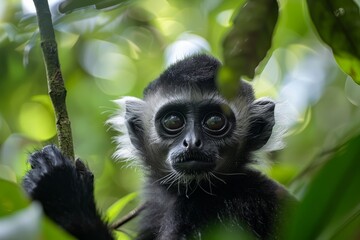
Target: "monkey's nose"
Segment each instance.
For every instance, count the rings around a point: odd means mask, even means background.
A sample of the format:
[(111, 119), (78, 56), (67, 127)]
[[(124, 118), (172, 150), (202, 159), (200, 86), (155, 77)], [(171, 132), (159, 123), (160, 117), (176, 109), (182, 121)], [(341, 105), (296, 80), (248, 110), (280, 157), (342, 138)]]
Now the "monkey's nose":
[(200, 148), (202, 147), (202, 143), (201, 139), (184, 139), (183, 141), (183, 145), (186, 149), (195, 148)]

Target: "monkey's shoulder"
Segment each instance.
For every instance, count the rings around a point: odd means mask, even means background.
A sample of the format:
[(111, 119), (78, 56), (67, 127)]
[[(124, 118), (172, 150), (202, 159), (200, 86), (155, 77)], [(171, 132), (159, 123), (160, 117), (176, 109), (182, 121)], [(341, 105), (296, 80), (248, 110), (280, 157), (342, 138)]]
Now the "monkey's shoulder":
[(239, 229), (247, 229), (262, 238), (267, 238), (272, 231), (274, 224), (280, 216), (281, 210), (286, 199), (291, 198), (289, 193), (280, 185), (274, 181), (256, 173), (249, 179), (247, 177), (239, 176), (224, 178), (221, 186), (212, 186), (211, 190), (204, 185), (200, 185), (195, 189), (186, 189), (178, 188), (168, 189), (163, 186), (152, 186), (147, 192), (147, 210), (143, 218), (143, 225), (153, 226), (156, 225), (166, 227), (166, 232), (173, 234), (177, 232), (192, 234), (214, 225), (221, 225), (226, 228), (229, 225), (238, 225)]

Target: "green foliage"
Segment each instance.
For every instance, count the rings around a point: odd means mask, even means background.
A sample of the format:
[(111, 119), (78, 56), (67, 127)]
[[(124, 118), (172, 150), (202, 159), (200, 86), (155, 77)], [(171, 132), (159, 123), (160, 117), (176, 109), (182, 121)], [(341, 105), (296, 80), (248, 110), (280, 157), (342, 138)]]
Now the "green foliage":
[(107, 210), (106, 213), (105, 217), (109, 222), (114, 221), (116, 217), (120, 214), (128, 203), (136, 198), (139, 195), (136, 193), (131, 193), (121, 198), (110, 206)]
[[(47, 240), (59, 239), (64, 240), (75, 240), (75, 238), (69, 234), (45, 216), (42, 217), (41, 226), (41, 233), (35, 238), (37, 239), (42, 238), (40, 239)], [(30, 216), (25, 216), (28, 217)]]
[(115, 238), (119, 240), (132, 240), (133, 238), (127, 234), (123, 232), (117, 231), (115, 234)]
[(285, 226), (286, 226), (284, 239), (354, 239), (360, 233), (358, 228), (347, 229), (348, 238), (344, 238), (344, 229), (353, 222), (360, 223), (360, 218), (359, 214), (360, 194), (359, 188), (360, 184), (360, 173), (359, 175), (360, 163), (359, 159), (360, 153), (360, 136), (358, 136), (344, 145), (334, 156), (330, 158), (326, 164), (311, 182), (306, 193), (299, 206), (296, 208), (293, 216)]
[(224, 66), (220, 68), (220, 69), (217, 76), (218, 81), (217, 83), (219, 88), (221, 92), (225, 98), (230, 99), (234, 98), (238, 92), (239, 87), (239, 81), (233, 76), (235, 75), (231, 68), (227, 66)]
[(359, 6), (352, 0), (319, 0), (315, 1), (311, 0), (307, 0), (308, 7), (312, 21), (319, 35), (324, 42), (330, 46), (335, 56), (337, 62), (344, 71), (352, 77), (354, 81), (360, 84), (360, 48), (359, 44), (360, 40), (360, 33), (359, 29), (360, 23), (360, 15)]
[(17, 210), (24, 208), (29, 205), (29, 201), (24, 197), (23, 192), (19, 187), (19, 186), (14, 183), (1, 179), (0, 180), (0, 190), (1, 188), (0, 195), (0, 217), (5, 216), (11, 214)]
[[(141, 97), (142, 89), (162, 71), (174, 49), (187, 53), (193, 48), (199, 51), (207, 51), (223, 60), (226, 66), (220, 70), (219, 83), (225, 95), (230, 98), (237, 90), (239, 77), (253, 78), (257, 97), (266, 96), (286, 96), (281, 101), (291, 101), (293, 96), (303, 108), (294, 107), (293, 111), (281, 117), (291, 117), (295, 113), (295, 124), (288, 134), (286, 149), (270, 157), (277, 159), (272, 171), (263, 170), (287, 186), (302, 202), (292, 217), (287, 216), (284, 222), (289, 222), (284, 232), (284, 239), (356, 239), (355, 235), (359, 236), (359, 163), (355, 160), (359, 156), (360, 90), (352, 81), (351, 77), (359, 83), (359, 1), (343, 0), (309, 0), (306, 5), (304, 0), (248, 0), (244, 8), (239, 8), (243, 1), (183, 0), (110, 1), (104, 0), (81, 1), (67, 0), (62, 2), (60, 9), (68, 14), (54, 14), (54, 23), (63, 73), (68, 92), (67, 104), (73, 128), (75, 153), (86, 161), (95, 174), (95, 195), (100, 209), (108, 209), (107, 215), (111, 220), (132, 204), (133, 192), (139, 190), (140, 174), (110, 159), (114, 148), (110, 138), (115, 134), (107, 129), (103, 122), (115, 111), (111, 100), (126, 95)], [(26, 162), (27, 153), (49, 142), (56, 142), (53, 112), (47, 94), (47, 89), (38, 36), (36, 18), (25, 6), (29, 1), (12, 0), (0, 2), (0, 177), (19, 182), (28, 167)], [(67, 239), (50, 230), (53, 224), (44, 218), (38, 205), (30, 205), (17, 184), (0, 180), (0, 230), (3, 224), (18, 226), (23, 219), (32, 219), (28, 237), (41, 235), (41, 239)], [(210, 234), (213, 239), (235, 239), (243, 233), (224, 231), (214, 226)], [(324, 41), (331, 49), (337, 62), (349, 76), (344, 74), (333, 61), (332, 54), (325, 48)], [(5, 239), (20, 238), (20, 231), (11, 231)], [(115, 234), (120, 239), (129, 239), (128, 235), (120, 232)], [(339, 151), (337, 147), (349, 138), (353, 138)], [(323, 42), (317, 40), (312, 23)], [(105, 5), (111, 8), (99, 11)]]
[[(255, 73), (255, 69), (264, 58), (271, 46), (272, 38), (274, 29), (277, 22), (278, 14), (278, 5), (277, 0), (250, 0), (245, 2), (238, 12), (236, 14), (233, 25), (230, 31), (225, 37), (223, 43), (224, 69), (220, 71), (218, 78), (219, 86), (223, 94), (227, 97), (233, 97), (236, 93), (238, 81), (241, 77), (246, 77), (253, 78)], [(228, 84), (230, 87), (226, 88)]]
[(109, 0), (93, 0), (89, 1), (85, 0), (63, 0), (59, 6), (59, 11), (62, 13), (68, 13), (77, 9), (91, 6), (95, 6), (96, 9), (100, 9), (117, 6), (125, 3), (129, 1)]
[(29, 240), (44, 239), (42, 240), (61, 239), (66, 240), (74, 239), (53, 223), (44, 216), (41, 206), (37, 203), (28, 204), (29, 202), (21, 188), (17, 184), (0, 179), (0, 239), (15, 240), (25, 239)]

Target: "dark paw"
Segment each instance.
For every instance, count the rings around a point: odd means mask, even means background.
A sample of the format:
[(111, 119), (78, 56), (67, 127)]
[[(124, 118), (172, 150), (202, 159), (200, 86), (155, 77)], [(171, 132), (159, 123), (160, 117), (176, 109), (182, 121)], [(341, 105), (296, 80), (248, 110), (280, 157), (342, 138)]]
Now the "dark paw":
[(55, 146), (51, 145), (45, 147), (41, 150), (34, 153), (29, 157), (29, 161), (31, 168), (23, 179), (23, 186), (25, 190), (32, 199), (38, 201), (42, 204), (44, 211), (50, 218), (72, 234), (78, 239), (112, 239), (111, 233), (106, 225), (102, 220), (96, 209), (93, 193), (93, 175), (79, 159), (74, 163), (63, 155)]
[(40, 182), (41, 182), (46, 178), (50, 178), (52, 173), (57, 169), (61, 169), (69, 171), (73, 171), (70, 160), (66, 159), (54, 145), (48, 145), (41, 150), (31, 154), (28, 161), (31, 165), (31, 169), (26, 175), (23, 182), (23, 185), (28, 194), (33, 197), (34, 193)]
[(92, 203), (93, 199), (93, 175), (81, 161), (78, 159), (74, 165), (67, 157), (62, 155), (60, 151), (53, 144), (45, 147), (41, 150), (34, 153), (29, 157), (29, 161), (31, 168), (26, 175), (23, 181), (23, 187), (32, 199), (38, 200), (42, 203), (45, 210), (50, 210), (51, 207), (57, 207), (62, 206), (69, 209), (88, 203)]

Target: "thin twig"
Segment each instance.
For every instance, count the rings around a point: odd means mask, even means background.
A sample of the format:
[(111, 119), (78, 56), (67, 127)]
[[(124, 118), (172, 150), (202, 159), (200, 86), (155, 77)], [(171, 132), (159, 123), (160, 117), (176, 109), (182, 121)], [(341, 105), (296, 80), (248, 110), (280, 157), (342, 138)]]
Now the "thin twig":
[(144, 204), (141, 205), (131, 211), (126, 215), (117, 221), (111, 224), (111, 228), (115, 230), (119, 228), (131, 220), (139, 215), (146, 207), (146, 205)]
[(329, 149), (325, 150), (317, 154), (316, 155), (310, 163), (293, 178), (290, 181), (287, 185), (291, 185), (293, 183), (302, 178), (312, 171), (313, 171), (324, 165), (330, 158), (324, 158), (326, 157), (337, 152), (338, 151), (343, 147), (344, 147), (344, 144), (342, 144)]
[(74, 154), (72, 136), (70, 122), (67, 111), (65, 102), (66, 96), (66, 90), (62, 76), (58, 55), (57, 45), (54, 32), (50, 10), (47, 0), (33, 0), (36, 8), (41, 40), (41, 44), (46, 70), (49, 94), (53, 104), (55, 112), (57, 133), (60, 148), (63, 154), (74, 160)]

